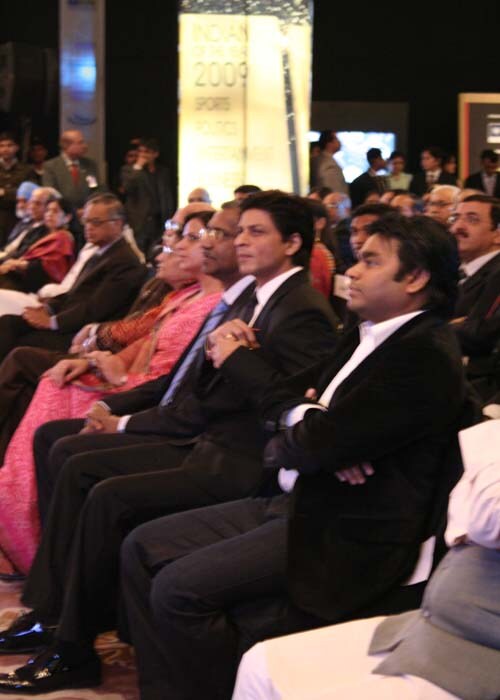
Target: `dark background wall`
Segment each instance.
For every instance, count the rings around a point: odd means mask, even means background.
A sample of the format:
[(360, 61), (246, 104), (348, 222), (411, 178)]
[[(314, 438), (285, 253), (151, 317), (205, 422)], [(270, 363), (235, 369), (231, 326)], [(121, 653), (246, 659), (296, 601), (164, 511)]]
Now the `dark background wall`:
[[(450, 151), (455, 151), (457, 142), (457, 96), (459, 92), (500, 92), (500, 78), (496, 32), (498, 23), (495, 2), (457, 2), (413, 4), (384, 2), (361, 9), (359, 3), (338, 3), (331, 0), (315, 0), (312, 97), (314, 101), (408, 102), (409, 106), (408, 142), (411, 168), (417, 167), (419, 151), (423, 145), (438, 144)], [(161, 140), (163, 160), (175, 170), (177, 151), (177, 11), (175, 0), (143, 0), (136, 4), (107, 0), (107, 156), (112, 176), (116, 171), (129, 138), (135, 135), (156, 135)], [(58, 38), (57, 0), (28, 0), (15, 4), (3, 0), (0, 7), (0, 42), (13, 41), (57, 48)], [(34, 114), (34, 127), (55, 149), (57, 137), (57, 115), (56, 111), (51, 120)], [(18, 115), (0, 114), (0, 128), (18, 124)]]

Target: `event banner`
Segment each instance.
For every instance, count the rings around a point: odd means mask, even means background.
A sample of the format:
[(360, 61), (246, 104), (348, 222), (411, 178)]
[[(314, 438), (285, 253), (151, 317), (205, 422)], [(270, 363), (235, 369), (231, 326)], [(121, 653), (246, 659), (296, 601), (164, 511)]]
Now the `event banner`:
[(104, 166), (104, 145), (105, 123), (104, 96), (104, 48), (105, 0), (60, 0), (60, 132), (73, 128), (82, 131), (89, 146), (89, 156), (95, 159), (99, 166), (101, 177), (105, 177)]
[(500, 93), (460, 93), (459, 98), (459, 151), (460, 177), (462, 181), (472, 172), (477, 172), (480, 168), (480, 153), (485, 149), (491, 149), (500, 154)]
[(186, 202), (189, 191), (198, 186), (207, 188), (215, 205), (232, 199), (234, 188), (242, 184), (255, 184), (264, 189), (272, 187), (304, 194), (307, 190), (309, 159), (307, 135), (309, 129), (312, 3), (302, 0), (181, 0), (180, 30), (179, 133), (179, 203)]

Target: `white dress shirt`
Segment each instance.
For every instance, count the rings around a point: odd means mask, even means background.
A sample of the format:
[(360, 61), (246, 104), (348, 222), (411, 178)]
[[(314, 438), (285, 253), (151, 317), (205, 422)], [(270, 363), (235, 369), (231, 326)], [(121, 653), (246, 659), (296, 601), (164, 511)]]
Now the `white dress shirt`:
[(474, 274), (482, 267), (493, 258), (500, 253), (500, 250), (496, 250), (489, 253), (482, 255), (467, 263), (462, 263), (460, 267), (461, 267), (467, 278)]
[(444, 536), (449, 547), (469, 540), (482, 546), (496, 549), (500, 547), (500, 420), (490, 420), (460, 432), (459, 437), (464, 469), (464, 474), (450, 495), (448, 511), (448, 525)]
[(287, 279), (304, 268), (296, 266), (291, 269), (275, 277), (260, 287), (256, 288), (255, 293), (257, 298), (257, 302), (251, 319), (248, 325), (252, 326), (265, 305), (271, 297)]

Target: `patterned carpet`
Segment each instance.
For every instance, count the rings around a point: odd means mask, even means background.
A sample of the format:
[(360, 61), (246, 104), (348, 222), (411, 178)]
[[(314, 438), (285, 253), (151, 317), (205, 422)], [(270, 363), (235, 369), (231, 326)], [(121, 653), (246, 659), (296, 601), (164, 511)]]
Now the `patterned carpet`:
[[(133, 650), (128, 646), (118, 641), (112, 632), (99, 637), (96, 647), (103, 664), (103, 685), (97, 688), (84, 690), (59, 691), (42, 695), (35, 697), (62, 700), (139, 700)], [(21, 609), (19, 599), (21, 584), (0, 582), (0, 629), (5, 629), (19, 613)], [(6, 672), (12, 670), (25, 663), (28, 657), (24, 656), (0, 656), (0, 672)], [(1, 695), (7, 699), (21, 696)], [(26, 695), (21, 697), (34, 697)]]

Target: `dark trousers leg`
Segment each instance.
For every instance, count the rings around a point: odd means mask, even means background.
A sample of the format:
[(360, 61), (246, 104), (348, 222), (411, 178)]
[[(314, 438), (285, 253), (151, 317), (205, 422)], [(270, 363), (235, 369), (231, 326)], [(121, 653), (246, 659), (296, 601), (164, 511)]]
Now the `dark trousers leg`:
[(58, 441), (71, 436), (77, 436), (85, 423), (82, 419), (71, 420), (51, 421), (42, 425), (36, 430), (33, 441), (33, 452), (37, 482), (38, 502), (38, 507), (42, 524), (44, 523), (50, 504), (58, 473), (64, 464), (64, 460), (70, 456), (61, 450), (52, 454), (53, 449)]
[[(185, 456), (187, 448), (170, 447), (161, 437), (118, 434), (93, 434), (68, 437), (54, 443), (54, 451), (63, 450), (67, 457), (56, 481), (53, 497), (42, 533), (42, 539), (24, 588), (23, 602), (30, 607), (37, 610), (41, 619), (47, 622), (54, 622), (60, 615), (73, 540), (87, 495), (94, 485), (103, 480), (117, 475), (132, 474), (145, 471), (175, 468)], [(47, 430), (60, 429), (65, 420), (44, 425)], [(107, 534), (101, 531), (97, 538), (104, 538)]]
[(249, 601), (268, 601), (269, 597), (285, 597), (286, 528), (285, 507), (276, 508), (278, 502), (284, 503), (283, 496), (276, 499), (247, 499), (182, 513), (148, 523), (134, 530), (126, 539), (122, 548), (122, 582), (129, 627), (137, 655), (142, 700), (159, 700), (167, 697), (171, 700), (187, 700), (198, 696), (202, 687), (204, 699), (229, 699), (234, 680), (240, 646), (236, 628), (230, 617), (229, 609)]
[(3, 361), (10, 351), (21, 344), (19, 341), (21, 336), (34, 330), (29, 324), (27, 324), (21, 316), (7, 315), (0, 316), (0, 361)]
[(69, 348), (74, 333), (62, 333), (55, 331), (36, 330), (31, 326), (20, 316), (8, 315), (0, 316), (0, 362), (8, 355), (10, 351), (19, 346), (42, 347), (46, 349), (65, 351)]
[(11, 438), (29, 405), (37, 386), (38, 380), (42, 374), (64, 356), (65, 354), (40, 348), (21, 347), (13, 350), (0, 365), (0, 465), (3, 461), (6, 449)]
[[(65, 584), (65, 596), (58, 629), (58, 637), (66, 641), (92, 640), (99, 632), (116, 627), (116, 617), (119, 586), (119, 557), (121, 543), (128, 532), (138, 525), (163, 515), (212, 503), (215, 499), (193, 483), (184, 467), (158, 472), (111, 478), (96, 485), (89, 494), (83, 507), (72, 545), (71, 563), (68, 568)], [(182, 460), (187, 449), (161, 447), (165, 461), (174, 466), (177, 456)]]
[[(38, 493), (38, 505), (42, 524), (44, 524), (49, 510), (56, 483), (61, 472), (71, 458), (79, 456), (83, 459), (87, 480), (84, 485), (84, 498), (93, 485), (105, 478), (118, 475), (163, 469), (164, 462), (161, 451), (156, 447), (160, 444), (169, 444), (165, 437), (153, 435), (142, 435), (125, 433), (103, 434), (79, 434), (84, 424), (82, 419), (49, 421), (38, 428), (34, 436), (33, 447)], [(101, 456), (96, 454), (102, 450), (112, 450), (145, 445), (145, 450), (138, 453), (130, 453)], [(101, 477), (100, 472), (92, 473), (92, 466), (98, 463), (104, 467), (105, 476)], [(111, 459), (110, 473), (106, 473), (106, 464)]]

